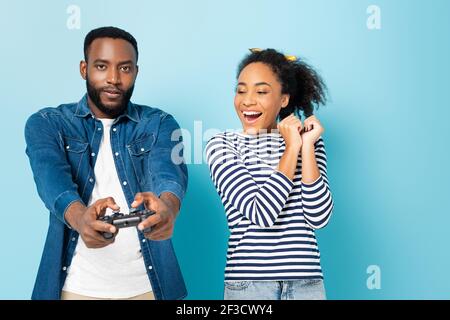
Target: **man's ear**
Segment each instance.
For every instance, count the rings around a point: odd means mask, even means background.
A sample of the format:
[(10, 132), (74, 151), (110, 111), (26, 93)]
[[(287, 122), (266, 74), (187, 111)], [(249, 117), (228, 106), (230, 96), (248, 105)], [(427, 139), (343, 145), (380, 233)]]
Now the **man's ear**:
[(83, 79), (86, 80), (87, 76), (87, 62), (83, 60), (81, 61), (80, 62), (80, 73)]
[(281, 102), (281, 108), (285, 108), (289, 104), (290, 96), (289, 94), (283, 94), (281, 100), (282, 104)]

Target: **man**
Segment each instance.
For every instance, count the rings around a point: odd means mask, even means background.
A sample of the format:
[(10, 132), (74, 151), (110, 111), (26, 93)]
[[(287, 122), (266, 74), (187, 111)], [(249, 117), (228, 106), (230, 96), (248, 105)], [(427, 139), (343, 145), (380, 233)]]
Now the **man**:
[[(64, 104), (54, 108), (45, 108), (32, 115), (28, 120), (25, 128), (26, 148), (39, 195), (51, 213), (48, 234), (33, 293), (31, 299), (180, 299), (186, 296), (186, 289), (171, 242), (174, 225), (187, 184), (187, 169), (185, 164), (176, 164), (171, 158), (172, 148), (180, 142), (171, 141), (172, 132), (180, 128), (172, 116), (158, 109), (130, 103), (138, 70), (138, 50), (135, 38), (126, 31), (113, 27), (104, 27), (93, 30), (87, 34), (84, 44), (84, 60), (80, 64), (80, 74), (86, 81), (87, 93), (78, 103)], [(131, 208), (154, 210), (156, 214), (142, 221), (137, 228), (123, 228), (119, 230), (111, 224), (97, 220), (102, 216), (117, 211), (127, 214)], [(116, 234), (112, 239), (104, 239), (102, 231)], [(141, 230), (148, 228), (152, 230), (144, 234)]]

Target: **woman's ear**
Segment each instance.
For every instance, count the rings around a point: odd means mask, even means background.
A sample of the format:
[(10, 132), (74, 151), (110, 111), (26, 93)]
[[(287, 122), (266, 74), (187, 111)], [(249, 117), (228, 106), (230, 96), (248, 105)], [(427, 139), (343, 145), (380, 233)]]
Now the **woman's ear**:
[(289, 94), (283, 94), (281, 98), (281, 108), (285, 108), (289, 104), (290, 96)]

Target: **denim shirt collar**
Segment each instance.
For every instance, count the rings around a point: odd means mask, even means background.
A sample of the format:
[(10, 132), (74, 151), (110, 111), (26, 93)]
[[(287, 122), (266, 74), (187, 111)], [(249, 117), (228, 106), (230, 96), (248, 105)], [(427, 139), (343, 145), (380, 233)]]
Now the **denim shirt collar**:
[[(83, 118), (89, 116), (95, 117), (89, 107), (88, 102), (87, 94), (85, 94), (82, 99), (78, 102), (75, 112), (75, 116)], [(115, 119), (114, 123), (115, 122), (119, 121), (121, 118), (126, 117), (135, 122), (139, 122), (140, 118), (137, 110), (133, 103), (130, 101), (125, 112)]]

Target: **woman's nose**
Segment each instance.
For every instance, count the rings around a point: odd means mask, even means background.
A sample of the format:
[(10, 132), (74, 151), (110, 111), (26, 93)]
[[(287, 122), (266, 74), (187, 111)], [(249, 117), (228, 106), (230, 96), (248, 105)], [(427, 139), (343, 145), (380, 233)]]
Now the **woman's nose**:
[(245, 106), (250, 106), (255, 104), (255, 100), (253, 96), (254, 95), (248, 94), (246, 95), (245, 95), (242, 101), (242, 104)]

